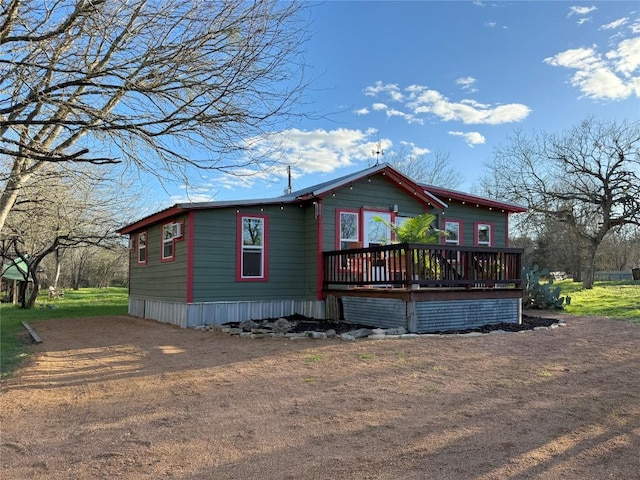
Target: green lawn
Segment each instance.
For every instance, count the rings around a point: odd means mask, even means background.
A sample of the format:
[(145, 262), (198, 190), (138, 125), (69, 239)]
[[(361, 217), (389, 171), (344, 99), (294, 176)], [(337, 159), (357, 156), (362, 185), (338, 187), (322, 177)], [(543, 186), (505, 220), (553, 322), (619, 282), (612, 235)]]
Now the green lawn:
[(625, 281), (595, 282), (593, 290), (584, 290), (581, 283), (574, 283), (570, 279), (553, 283), (561, 287), (562, 294), (571, 296), (571, 304), (564, 308), (566, 312), (575, 315), (593, 315), (624, 319), (640, 323), (640, 282)]
[(22, 325), (21, 321), (32, 322), (57, 318), (88, 317), (108, 315), (118, 315), (127, 313), (128, 296), (127, 289), (114, 287), (101, 289), (93, 288), (86, 288), (75, 291), (71, 290), (66, 291), (64, 298), (49, 300), (46, 292), (40, 297), (33, 310), (24, 310), (11, 304), (0, 304), (0, 376), (4, 377), (12, 372), (21, 360), (28, 354), (29, 346), (23, 340), (26, 331)]

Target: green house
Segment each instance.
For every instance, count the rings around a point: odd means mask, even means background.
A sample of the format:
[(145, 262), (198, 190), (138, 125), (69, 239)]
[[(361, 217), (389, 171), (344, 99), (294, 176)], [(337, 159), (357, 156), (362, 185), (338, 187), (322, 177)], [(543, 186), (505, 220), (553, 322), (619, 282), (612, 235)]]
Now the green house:
[(298, 314), (325, 319), (327, 292), (323, 285), (323, 252), (382, 245), (392, 240), (392, 235), (386, 226), (373, 218), (379, 216), (393, 223), (428, 212), (437, 216), (440, 227), (450, 233), (442, 242), (451, 245), (508, 247), (509, 214), (524, 211), (522, 207), (445, 189), (420, 185), (385, 163), (280, 197), (265, 199), (178, 204), (141, 219), (118, 230), (130, 238), (129, 314), (187, 327)]

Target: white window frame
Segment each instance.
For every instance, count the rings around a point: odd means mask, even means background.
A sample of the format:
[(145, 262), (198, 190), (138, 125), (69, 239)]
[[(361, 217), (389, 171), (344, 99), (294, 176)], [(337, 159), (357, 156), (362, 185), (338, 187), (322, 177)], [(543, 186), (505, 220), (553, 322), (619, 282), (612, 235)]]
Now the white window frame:
[[(355, 243), (359, 242), (359, 221), (360, 217), (358, 212), (340, 211), (339, 214), (339, 223), (338, 227), (339, 231), (339, 249), (342, 250), (348, 248), (350, 243)], [(355, 237), (349, 237), (343, 236), (342, 220), (343, 216), (347, 216), (349, 215), (355, 217)], [(343, 246), (344, 243), (347, 246)]]
[(449, 231), (448, 225), (455, 225), (457, 232), (457, 237), (456, 239), (452, 239), (447, 235), (445, 235), (445, 243), (447, 244), (456, 245), (460, 245), (460, 235), (461, 225), (459, 221), (449, 220), (445, 220), (444, 228), (445, 232)]
[[(241, 229), (240, 264), (240, 279), (265, 279), (265, 252), (266, 230), (265, 226), (266, 222), (264, 217), (250, 216), (245, 216), (243, 215), (241, 219)], [(261, 245), (253, 245), (245, 244), (245, 220), (256, 220), (260, 222), (261, 241)], [(244, 256), (246, 252), (260, 253), (260, 271), (259, 275), (245, 275)]]
[[(162, 260), (173, 260), (175, 253), (175, 247), (174, 238), (175, 240), (174, 231), (174, 223), (171, 223), (163, 225), (162, 230)], [(170, 256), (166, 254), (166, 249), (170, 244), (171, 250)]]
[[(146, 264), (148, 251), (147, 250), (147, 244), (148, 240), (147, 235), (147, 231), (141, 232), (137, 234), (137, 248), (136, 252), (137, 258), (137, 264), (142, 265)], [(141, 253), (143, 252), (144, 259), (141, 261)]]
[[(486, 223), (477, 223), (476, 228), (476, 237), (478, 246), (491, 246), (492, 232), (493, 225)], [(480, 239), (480, 232), (485, 229), (487, 232), (488, 240), (484, 241)]]

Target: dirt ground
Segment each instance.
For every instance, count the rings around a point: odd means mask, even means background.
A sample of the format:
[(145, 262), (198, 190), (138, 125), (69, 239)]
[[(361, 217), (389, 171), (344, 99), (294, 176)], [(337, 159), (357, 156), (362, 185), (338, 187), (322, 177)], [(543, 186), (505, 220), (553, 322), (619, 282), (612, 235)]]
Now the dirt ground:
[(640, 326), (605, 319), (566, 317), (567, 326), (550, 330), (470, 337), (450, 336), (423, 336), (417, 339), (364, 341), (257, 339), (233, 337), (218, 333), (182, 329), (150, 321), (123, 316), (88, 319), (54, 320), (32, 325), (45, 342), (35, 347), (31, 359), (1, 386), (0, 478), (15, 479), (326, 479), (636, 479), (640, 465)]

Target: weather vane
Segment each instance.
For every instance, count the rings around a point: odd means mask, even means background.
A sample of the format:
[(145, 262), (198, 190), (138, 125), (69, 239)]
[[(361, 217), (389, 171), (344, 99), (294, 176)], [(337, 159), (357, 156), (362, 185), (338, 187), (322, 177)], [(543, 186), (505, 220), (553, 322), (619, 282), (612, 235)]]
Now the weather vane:
[(376, 145), (376, 149), (372, 150), (372, 154), (376, 157), (376, 161), (375, 165), (377, 166), (379, 163), (380, 156), (385, 154), (383, 153), (385, 153), (382, 149), (381, 143), (379, 137)]

